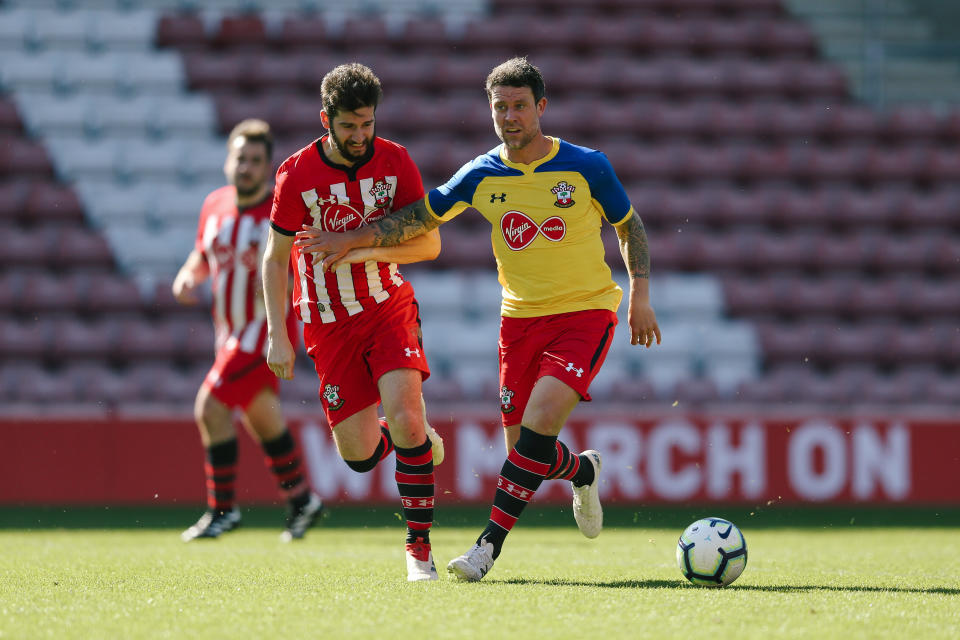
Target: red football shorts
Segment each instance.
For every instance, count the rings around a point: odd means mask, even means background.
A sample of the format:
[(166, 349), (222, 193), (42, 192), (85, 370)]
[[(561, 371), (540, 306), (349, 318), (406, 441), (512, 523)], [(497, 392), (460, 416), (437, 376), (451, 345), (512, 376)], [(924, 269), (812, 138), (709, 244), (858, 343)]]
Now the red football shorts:
[(264, 357), (260, 354), (253, 354), (241, 351), (236, 348), (225, 348), (218, 351), (215, 362), (202, 383), (215, 398), (230, 408), (239, 408), (245, 410), (261, 390), (268, 388), (276, 394), (279, 388), (278, 379), (268, 367)]
[(413, 294), (412, 285), (404, 284), (390, 298), (372, 310), (364, 311), (345, 320), (327, 324), (315, 323), (304, 324), (304, 339), (307, 352), (314, 361), (320, 384), (319, 393), (327, 420), (331, 427), (363, 409), (380, 401), (377, 381), (384, 374), (395, 369), (408, 368), (421, 371), (421, 380), (426, 380), (430, 374), (422, 343), (418, 306)]
[(501, 408), (503, 426), (512, 426), (520, 423), (534, 385), (542, 376), (553, 376), (568, 385), (586, 401), (591, 401), (588, 391), (589, 386), (602, 364), (608, 351), (617, 322), (616, 314), (607, 310), (588, 310), (529, 318), (501, 317), (499, 345)]

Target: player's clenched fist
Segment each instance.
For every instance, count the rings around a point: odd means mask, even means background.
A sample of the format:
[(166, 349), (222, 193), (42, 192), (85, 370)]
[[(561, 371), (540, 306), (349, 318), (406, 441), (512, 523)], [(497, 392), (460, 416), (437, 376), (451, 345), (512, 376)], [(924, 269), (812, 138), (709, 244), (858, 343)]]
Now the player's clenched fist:
[(293, 378), (293, 370), (295, 358), (295, 354), (289, 339), (276, 339), (270, 338), (268, 341), (267, 364), (270, 369), (277, 377), (288, 380)]

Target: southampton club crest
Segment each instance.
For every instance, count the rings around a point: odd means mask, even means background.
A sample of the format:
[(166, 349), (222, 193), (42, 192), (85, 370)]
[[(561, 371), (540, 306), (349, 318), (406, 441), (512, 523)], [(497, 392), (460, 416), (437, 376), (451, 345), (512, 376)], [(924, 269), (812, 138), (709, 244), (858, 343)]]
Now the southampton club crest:
[(513, 412), (516, 408), (512, 403), (512, 399), (515, 394), (516, 393), (505, 386), (502, 386), (500, 391), (501, 407), (502, 413), (507, 414)]
[(369, 192), (375, 199), (375, 206), (378, 208), (385, 208), (390, 202), (391, 198), (390, 191), (391, 191), (390, 186), (384, 179), (378, 179)]
[(332, 411), (337, 410), (343, 406), (344, 400), (339, 397), (339, 386), (337, 385), (326, 384), (323, 391), (322, 395), (328, 404), (328, 408)]
[(572, 194), (577, 188), (565, 181), (561, 181), (550, 190), (556, 196), (557, 200), (553, 203), (555, 207), (566, 208), (573, 206), (575, 202), (572, 198)]

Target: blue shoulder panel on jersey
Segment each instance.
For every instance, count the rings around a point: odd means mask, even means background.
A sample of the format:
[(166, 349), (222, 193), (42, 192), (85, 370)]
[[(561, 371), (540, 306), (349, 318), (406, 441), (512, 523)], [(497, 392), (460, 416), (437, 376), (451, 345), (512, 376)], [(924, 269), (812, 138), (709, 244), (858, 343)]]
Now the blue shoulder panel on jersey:
[(559, 149), (555, 157), (536, 168), (537, 173), (556, 171), (577, 172), (584, 176), (590, 186), (592, 196), (600, 205), (604, 215), (610, 223), (616, 224), (624, 220), (631, 211), (631, 202), (605, 154), (596, 150), (576, 145), (560, 140)]
[(522, 172), (506, 166), (499, 157), (499, 146), (489, 152), (478, 157), (462, 166), (445, 184), (430, 191), (428, 195), (428, 203), (429, 207), (437, 217), (442, 217), (460, 201), (470, 206), (473, 201), (474, 195), (480, 183), (484, 178), (496, 176), (522, 176)]

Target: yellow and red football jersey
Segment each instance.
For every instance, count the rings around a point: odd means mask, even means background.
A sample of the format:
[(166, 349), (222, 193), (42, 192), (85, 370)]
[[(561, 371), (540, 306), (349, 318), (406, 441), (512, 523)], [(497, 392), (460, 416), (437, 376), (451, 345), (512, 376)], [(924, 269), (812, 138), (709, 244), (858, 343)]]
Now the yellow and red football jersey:
[(544, 157), (528, 165), (508, 161), (500, 146), (466, 164), (444, 185), (430, 191), (426, 199), (427, 209), (437, 218), (446, 222), (469, 208), (477, 209), (492, 225), (491, 238), (503, 292), (501, 315), (509, 317), (532, 317), (592, 309), (617, 310), (623, 291), (613, 280), (606, 260), (600, 232), (603, 217), (616, 226), (624, 222), (635, 212), (607, 157), (603, 153), (554, 138), (552, 150)]

